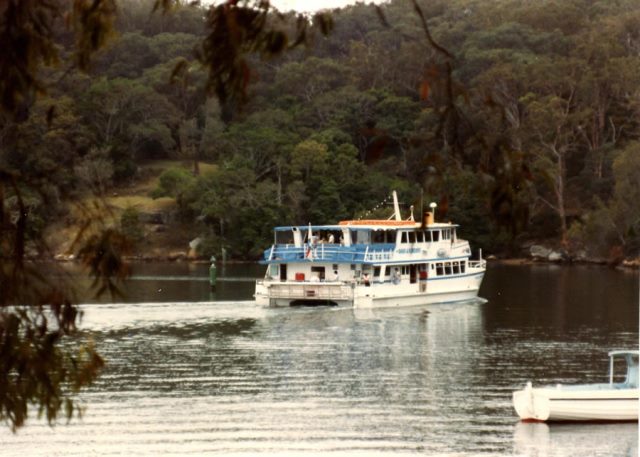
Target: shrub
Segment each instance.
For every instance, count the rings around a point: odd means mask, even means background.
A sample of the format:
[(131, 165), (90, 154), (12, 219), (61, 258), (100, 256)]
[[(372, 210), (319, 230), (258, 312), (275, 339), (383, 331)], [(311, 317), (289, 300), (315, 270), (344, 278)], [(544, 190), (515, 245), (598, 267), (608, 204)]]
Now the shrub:
[(140, 214), (138, 210), (133, 207), (128, 207), (123, 212), (121, 216), (120, 222), (122, 233), (128, 238), (134, 241), (140, 241), (144, 237), (144, 233), (141, 221), (140, 220)]
[(183, 168), (172, 167), (166, 170), (160, 175), (158, 187), (151, 192), (152, 198), (168, 197), (177, 198), (183, 190), (194, 178), (190, 172)]

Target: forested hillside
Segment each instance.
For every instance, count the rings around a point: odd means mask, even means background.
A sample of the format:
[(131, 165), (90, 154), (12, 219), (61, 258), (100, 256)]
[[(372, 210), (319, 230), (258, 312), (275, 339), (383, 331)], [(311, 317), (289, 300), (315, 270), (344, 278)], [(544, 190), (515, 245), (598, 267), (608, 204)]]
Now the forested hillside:
[[(380, 205), (394, 188), (408, 206), (437, 201), (440, 217), (462, 224), (462, 234), (489, 252), (514, 255), (531, 240), (565, 248), (569, 253), (603, 257), (637, 256), (640, 239), (640, 2), (628, 0), (489, 1), (449, 0), (419, 2), (428, 28), (424, 28), (410, 1), (396, 0), (378, 9), (360, 4), (333, 12), (334, 30), (308, 47), (299, 47), (278, 58), (254, 59), (246, 74), (247, 103), (220, 103), (205, 93), (206, 71), (199, 66), (194, 49), (204, 37), (203, 8), (185, 7), (167, 16), (151, 13), (153, 1), (122, 0), (119, 4), (116, 39), (96, 56), (89, 75), (59, 67), (46, 75), (50, 84), (24, 121), (5, 124), (0, 134), (0, 165), (27, 175), (47, 187), (47, 195), (28, 195), (32, 231), (74, 224), (68, 200), (83, 201), (88, 195), (143, 191), (138, 197), (164, 199), (150, 214), (133, 200), (118, 220), (137, 243), (139, 252), (151, 248), (151, 229), (145, 222), (159, 214), (170, 231), (179, 226), (184, 246), (194, 237), (202, 237), (201, 255), (218, 254), (223, 247), (235, 259), (254, 259), (270, 242), (273, 225), (328, 223), (377, 211), (386, 215), (390, 210)], [(140, 184), (153, 182), (152, 190)]]

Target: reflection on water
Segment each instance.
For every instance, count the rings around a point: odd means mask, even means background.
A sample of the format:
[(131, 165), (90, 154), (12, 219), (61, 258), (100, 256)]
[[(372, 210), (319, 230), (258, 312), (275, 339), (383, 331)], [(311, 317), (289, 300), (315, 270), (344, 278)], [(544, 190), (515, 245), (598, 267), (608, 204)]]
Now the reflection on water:
[(614, 455), (630, 457), (638, 457), (638, 423), (586, 424), (564, 424), (518, 423), (515, 428), (514, 433), (515, 451), (519, 454), (531, 457), (572, 457), (576, 456), (607, 457)]
[[(619, 446), (631, 436), (634, 425), (617, 428), (560, 428), (518, 423), (511, 405), (511, 393), (530, 379), (537, 383), (604, 381), (607, 368), (607, 349), (637, 346), (638, 334), (637, 294), (633, 307), (628, 303), (637, 287), (633, 277), (606, 274), (607, 284), (617, 290), (604, 307), (579, 291), (580, 303), (568, 298), (562, 311), (555, 310), (554, 289), (588, 287), (570, 275), (554, 276), (550, 270), (530, 268), (492, 269), (482, 293), (489, 301), (483, 304), (464, 304), (367, 311), (331, 308), (269, 309), (256, 306), (250, 299), (252, 283), (230, 282), (224, 298), (210, 300), (188, 281), (173, 279), (201, 271), (159, 270), (137, 272), (142, 278), (130, 284), (139, 299), (133, 303), (84, 305), (83, 329), (92, 335), (108, 362), (106, 371), (92, 390), (83, 396), (89, 408), (83, 420), (51, 429), (36, 419), (16, 435), (0, 429), (0, 456), (69, 456), (253, 454), (379, 454), (564, 456), (569, 455), (637, 456), (637, 447)], [(153, 290), (170, 288), (178, 282), (172, 301), (156, 300)], [(614, 445), (603, 438), (587, 446), (588, 437), (607, 433), (621, 437)], [(591, 270), (569, 269), (575, 275), (594, 281)], [(229, 277), (255, 277), (256, 271), (230, 271)], [(541, 285), (541, 276), (547, 284), (533, 292), (527, 290), (527, 284)], [(153, 279), (163, 274), (173, 276), (167, 281)], [(563, 297), (575, 295), (568, 289)], [(601, 454), (585, 452), (592, 448)]]

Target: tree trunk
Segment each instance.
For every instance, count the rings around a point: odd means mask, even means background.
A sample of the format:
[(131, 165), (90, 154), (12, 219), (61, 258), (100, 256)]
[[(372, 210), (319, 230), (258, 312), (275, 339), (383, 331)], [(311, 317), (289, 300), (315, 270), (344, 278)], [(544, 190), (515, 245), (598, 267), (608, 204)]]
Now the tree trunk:
[(276, 164), (277, 173), (277, 177), (278, 181), (277, 186), (277, 200), (278, 206), (282, 206), (282, 168), (280, 164)]
[(557, 212), (560, 220), (561, 240), (562, 247), (566, 247), (567, 243), (567, 228), (566, 213), (564, 193), (565, 191), (565, 159), (564, 154), (560, 153), (558, 159), (558, 173), (556, 179), (556, 190)]

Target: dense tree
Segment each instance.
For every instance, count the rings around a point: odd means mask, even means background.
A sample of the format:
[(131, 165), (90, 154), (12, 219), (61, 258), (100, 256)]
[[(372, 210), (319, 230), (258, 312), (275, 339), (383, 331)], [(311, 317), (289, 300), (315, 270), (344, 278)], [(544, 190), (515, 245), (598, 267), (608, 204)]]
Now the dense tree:
[[(567, 163), (569, 157), (574, 151), (583, 114), (577, 110), (575, 99), (577, 74), (580, 70), (578, 66), (570, 63), (564, 65), (560, 62), (550, 62), (546, 68), (542, 68), (539, 77), (545, 80), (542, 95), (531, 93), (523, 99), (527, 111), (525, 128), (533, 137), (530, 142), (532, 152), (536, 159), (536, 166), (544, 180), (548, 183), (550, 197), (546, 197), (541, 191), (540, 199), (553, 210), (560, 222), (560, 235), (562, 244), (566, 244), (567, 226)], [(551, 71), (557, 71), (561, 74), (551, 78), (555, 87), (549, 87), (551, 83), (547, 77)]]
[(627, 254), (635, 254), (640, 247), (640, 212), (638, 205), (640, 197), (640, 188), (638, 184), (640, 175), (640, 144), (636, 142), (629, 144), (618, 156), (613, 163), (613, 171), (615, 178), (615, 186), (611, 206), (612, 217), (615, 225), (617, 237)]

